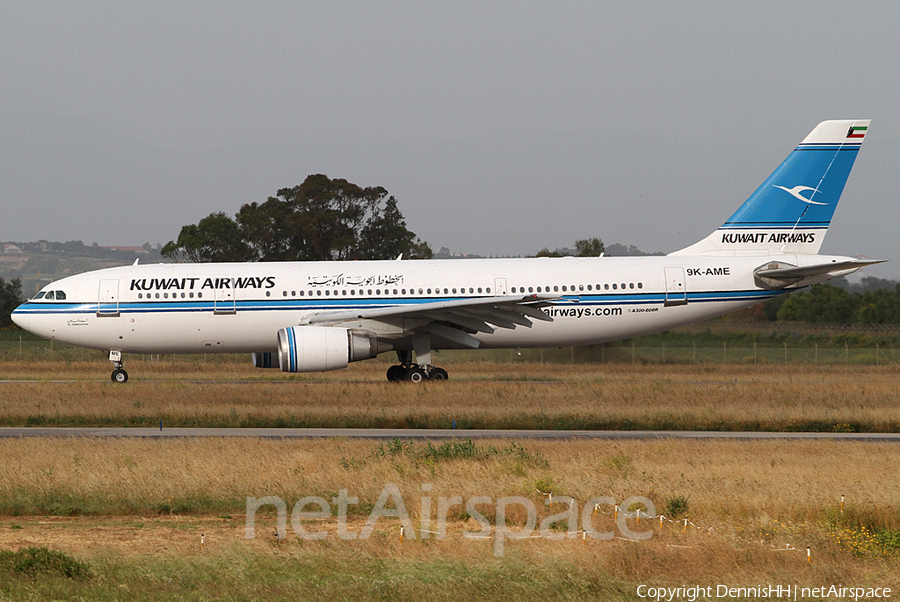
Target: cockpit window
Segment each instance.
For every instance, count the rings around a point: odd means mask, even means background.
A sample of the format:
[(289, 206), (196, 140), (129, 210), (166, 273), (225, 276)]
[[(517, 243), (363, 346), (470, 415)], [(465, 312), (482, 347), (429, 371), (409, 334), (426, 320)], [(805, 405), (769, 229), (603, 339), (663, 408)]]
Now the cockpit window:
[(66, 295), (64, 291), (56, 291), (56, 299), (59, 300), (66, 300)]
[(33, 299), (35, 300), (43, 298), (46, 294), (47, 293), (43, 291), (36, 294)]
[(55, 291), (49, 291), (44, 298), (47, 300), (51, 300), (55, 298)]

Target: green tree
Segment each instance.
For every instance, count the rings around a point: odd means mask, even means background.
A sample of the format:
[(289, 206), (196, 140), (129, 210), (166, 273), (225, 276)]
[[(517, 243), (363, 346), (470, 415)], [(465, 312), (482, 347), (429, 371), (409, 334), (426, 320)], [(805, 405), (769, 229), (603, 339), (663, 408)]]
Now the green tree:
[(22, 296), (21, 281), (18, 279), (13, 279), (7, 282), (2, 278), (0, 278), (0, 328), (4, 328), (12, 325), (11, 314), (16, 307), (23, 302)]
[(168, 242), (161, 251), (164, 256), (182, 261), (199, 262), (217, 262), (244, 261), (252, 258), (252, 252), (244, 240), (236, 222), (222, 212), (211, 214), (195, 225), (187, 225), (182, 228), (177, 240)]
[(605, 246), (600, 238), (590, 238), (588, 239), (577, 240), (575, 243), (576, 251), (576, 256), (581, 257), (598, 257), (602, 256), (605, 250)]
[(893, 291), (885, 288), (865, 291), (860, 297), (860, 301), (856, 319), (857, 323), (870, 324), (895, 324), (900, 323), (900, 285), (897, 285)]
[(162, 250), (163, 255), (186, 261), (298, 261), (365, 259), (392, 259), (401, 254), (409, 258), (428, 258), (433, 255), (430, 247), (409, 230), (395, 198), (382, 187), (363, 188), (343, 179), (331, 179), (322, 174), (313, 174), (298, 186), (282, 189), (262, 203), (253, 202), (242, 206), (233, 220), (221, 212), (212, 214), (197, 224), (184, 226), (177, 241), (168, 243)]
[(779, 321), (792, 321), (834, 323), (854, 323), (859, 305), (859, 298), (844, 290), (827, 284), (817, 284), (811, 287), (810, 291), (791, 294), (778, 309), (777, 316)]
[(289, 204), (280, 199), (271, 197), (261, 205), (255, 202), (243, 205), (236, 216), (243, 239), (251, 249), (254, 259), (268, 261), (282, 261), (307, 258), (310, 254), (307, 249), (297, 249), (303, 246), (303, 240), (297, 238), (292, 224), (293, 218)]
[[(589, 238), (575, 241), (575, 247), (574, 256), (579, 257), (598, 257), (604, 254), (605, 248), (604, 244), (600, 238)], [(558, 257), (573, 256), (573, 251), (566, 247), (557, 249), (550, 251), (548, 247), (544, 247), (534, 255), (537, 257)]]
[(398, 208), (395, 197), (391, 196), (385, 202), (384, 209), (375, 208), (372, 216), (360, 232), (358, 244), (355, 254), (358, 258), (393, 259), (401, 255), (407, 258), (430, 258), (433, 254), (427, 244), (416, 238), (414, 233), (407, 229), (405, 220)]

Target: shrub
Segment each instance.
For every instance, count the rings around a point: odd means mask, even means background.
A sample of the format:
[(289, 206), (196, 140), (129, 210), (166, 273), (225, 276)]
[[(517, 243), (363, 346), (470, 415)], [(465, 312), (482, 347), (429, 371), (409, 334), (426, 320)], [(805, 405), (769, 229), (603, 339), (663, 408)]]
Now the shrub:
[(88, 564), (77, 560), (62, 552), (42, 547), (31, 547), (21, 549), (15, 552), (9, 551), (0, 551), (0, 570), (24, 574), (30, 576), (55, 574), (74, 579), (86, 579), (92, 576), (90, 568)]

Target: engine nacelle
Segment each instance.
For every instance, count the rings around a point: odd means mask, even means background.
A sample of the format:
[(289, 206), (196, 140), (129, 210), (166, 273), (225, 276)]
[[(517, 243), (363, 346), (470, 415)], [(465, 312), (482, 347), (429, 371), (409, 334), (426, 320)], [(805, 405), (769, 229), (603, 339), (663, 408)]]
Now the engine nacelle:
[(254, 352), (252, 355), (252, 362), (255, 368), (276, 368), (279, 366), (273, 362), (273, 353), (269, 352)]
[(278, 357), (281, 370), (287, 372), (310, 372), (334, 370), (346, 368), (350, 362), (358, 361), (375, 357), (378, 353), (378, 342), (375, 334), (364, 331), (354, 331), (346, 328), (315, 326), (284, 327), (278, 331)]

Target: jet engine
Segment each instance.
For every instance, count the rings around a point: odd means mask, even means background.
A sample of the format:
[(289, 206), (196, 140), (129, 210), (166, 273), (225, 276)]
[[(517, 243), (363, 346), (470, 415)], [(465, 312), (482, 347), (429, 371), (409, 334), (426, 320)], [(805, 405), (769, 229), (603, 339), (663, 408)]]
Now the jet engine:
[(284, 327), (277, 332), (278, 346), (278, 359), (282, 372), (308, 372), (333, 370), (346, 368), (350, 362), (358, 361), (375, 357), (380, 350), (376, 336), (369, 332), (336, 327), (314, 326)]
[(273, 363), (273, 354), (270, 352), (254, 352), (252, 355), (252, 362), (255, 368), (278, 368), (277, 364)]

